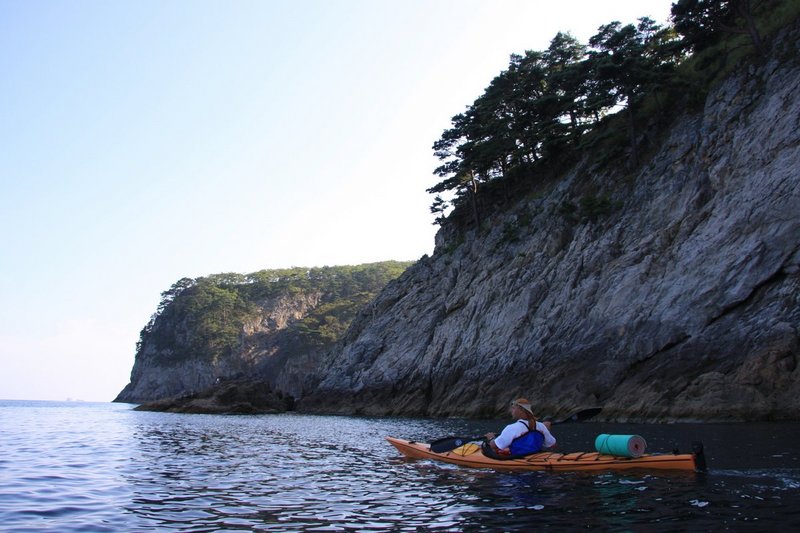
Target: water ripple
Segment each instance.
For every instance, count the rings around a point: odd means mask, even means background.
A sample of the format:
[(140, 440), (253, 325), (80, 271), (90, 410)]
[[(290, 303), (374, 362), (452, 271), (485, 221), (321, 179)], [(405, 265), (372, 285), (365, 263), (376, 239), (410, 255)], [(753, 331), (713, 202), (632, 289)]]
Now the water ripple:
[[(785, 525), (800, 525), (797, 458), (786, 432), (774, 449), (764, 448), (764, 464), (732, 469), (735, 454), (710, 458), (723, 467), (704, 476), (680, 474), (599, 474), (499, 473), (403, 459), (382, 438), (390, 434), (419, 439), (450, 433), (475, 433), (475, 422), (278, 415), (249, 417), (138, 413), (123, 405), (94, 404), (77, 407), (60, 404), (11, 405), (0, 403), (2, 459), (0, 463), (0, 525), (11, 531), (142, 531), (146, 530), (203, 531), (298, 531), (457, 531), (499, 527), (508, 531), (527, 531), (537, 524), (566, 528), (582, 527), (606, 530), (738, 529), (770, 519)], [(598, 429), (586, 424), (559, 427), (559, 442), (574, 442), (576, 450), (590, 445)], [(672, 427), (670, 435), (660, 425), (616, 432), (646, 434), (650, 444), (670, 446), (679, 428)], [(730, 438), (723, 425), (715, 429), (723, 441)], [(725, 445), (709, 446), (714, 434), (704, 436), (710, 451)]]

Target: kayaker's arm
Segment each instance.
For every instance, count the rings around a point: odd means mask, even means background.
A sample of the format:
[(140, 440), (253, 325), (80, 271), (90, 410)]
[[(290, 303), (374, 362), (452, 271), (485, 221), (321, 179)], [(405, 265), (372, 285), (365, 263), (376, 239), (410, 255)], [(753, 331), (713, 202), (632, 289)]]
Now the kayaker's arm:
[(551, 427), (551, 422), (542, 422), (543, 429), (541, 432), (544, 436), (543, 448), (553, 451), (557, 446), (557, 442), (555, 438), (550, 431)]
[(485, 438), (487, 443), (491, 448), (494, 452), (498, 453), (501, 451), (500, 450), (496, 444), (494, 439), (496, 438), (496, 434), (491, 432), (484, 435)]

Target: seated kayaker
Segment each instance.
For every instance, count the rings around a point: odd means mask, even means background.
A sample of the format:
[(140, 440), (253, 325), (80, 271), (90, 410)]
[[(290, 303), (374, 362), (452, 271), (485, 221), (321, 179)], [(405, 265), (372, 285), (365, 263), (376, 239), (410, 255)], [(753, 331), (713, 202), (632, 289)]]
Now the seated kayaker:
[(538, 421), (534, 415), (529, 401), (523, 397), (511, 402), (511, 414), (515, 418), (515, 422), (505, 427), (499, 436), (489, 432), (485, 435), (486, 441), (483, 448), (484, 454), (488, 456), (502, 459), (520, 457), (539, 452), (544, 448), (551, 448), (556, 444), (556, 440), (550, 432), (546, 424)]

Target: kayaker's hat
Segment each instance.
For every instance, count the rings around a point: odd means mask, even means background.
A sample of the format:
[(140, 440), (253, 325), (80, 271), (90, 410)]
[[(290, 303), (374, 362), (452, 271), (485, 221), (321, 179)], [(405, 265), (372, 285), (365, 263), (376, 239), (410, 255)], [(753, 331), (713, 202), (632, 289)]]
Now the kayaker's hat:
[(521, 408), (529, 413), (533, 416), (534, 414), (530, 403), (527, 399), (523, 398), (519, 398), (511, 402), (511, 406), (516, 406)]

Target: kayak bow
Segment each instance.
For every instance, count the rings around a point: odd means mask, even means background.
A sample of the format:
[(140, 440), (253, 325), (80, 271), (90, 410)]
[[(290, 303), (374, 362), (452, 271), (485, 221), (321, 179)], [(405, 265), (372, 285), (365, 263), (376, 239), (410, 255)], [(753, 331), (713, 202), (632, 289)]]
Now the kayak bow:
[(428, 443), (420, 443), (387, 436), (387, 441), (408, 458), (429, 459), (474, 468), (488, 468), (500, 470), (547, 471), (559, 472), (566, 471), (601, 471), (638, 469), (647, 470), (693, 470), (704, 469), (705, 465), (701, 445), (692, 454), (645, 454), (638, 457), (620, 457), (593, 452), (579, 452), (569, 453), (541, 452), (517, 459), (499, 460), (487, 457), (481, 451), (480, 445), (471, 442), (448, 452), (438, 453), (431, 451)]

